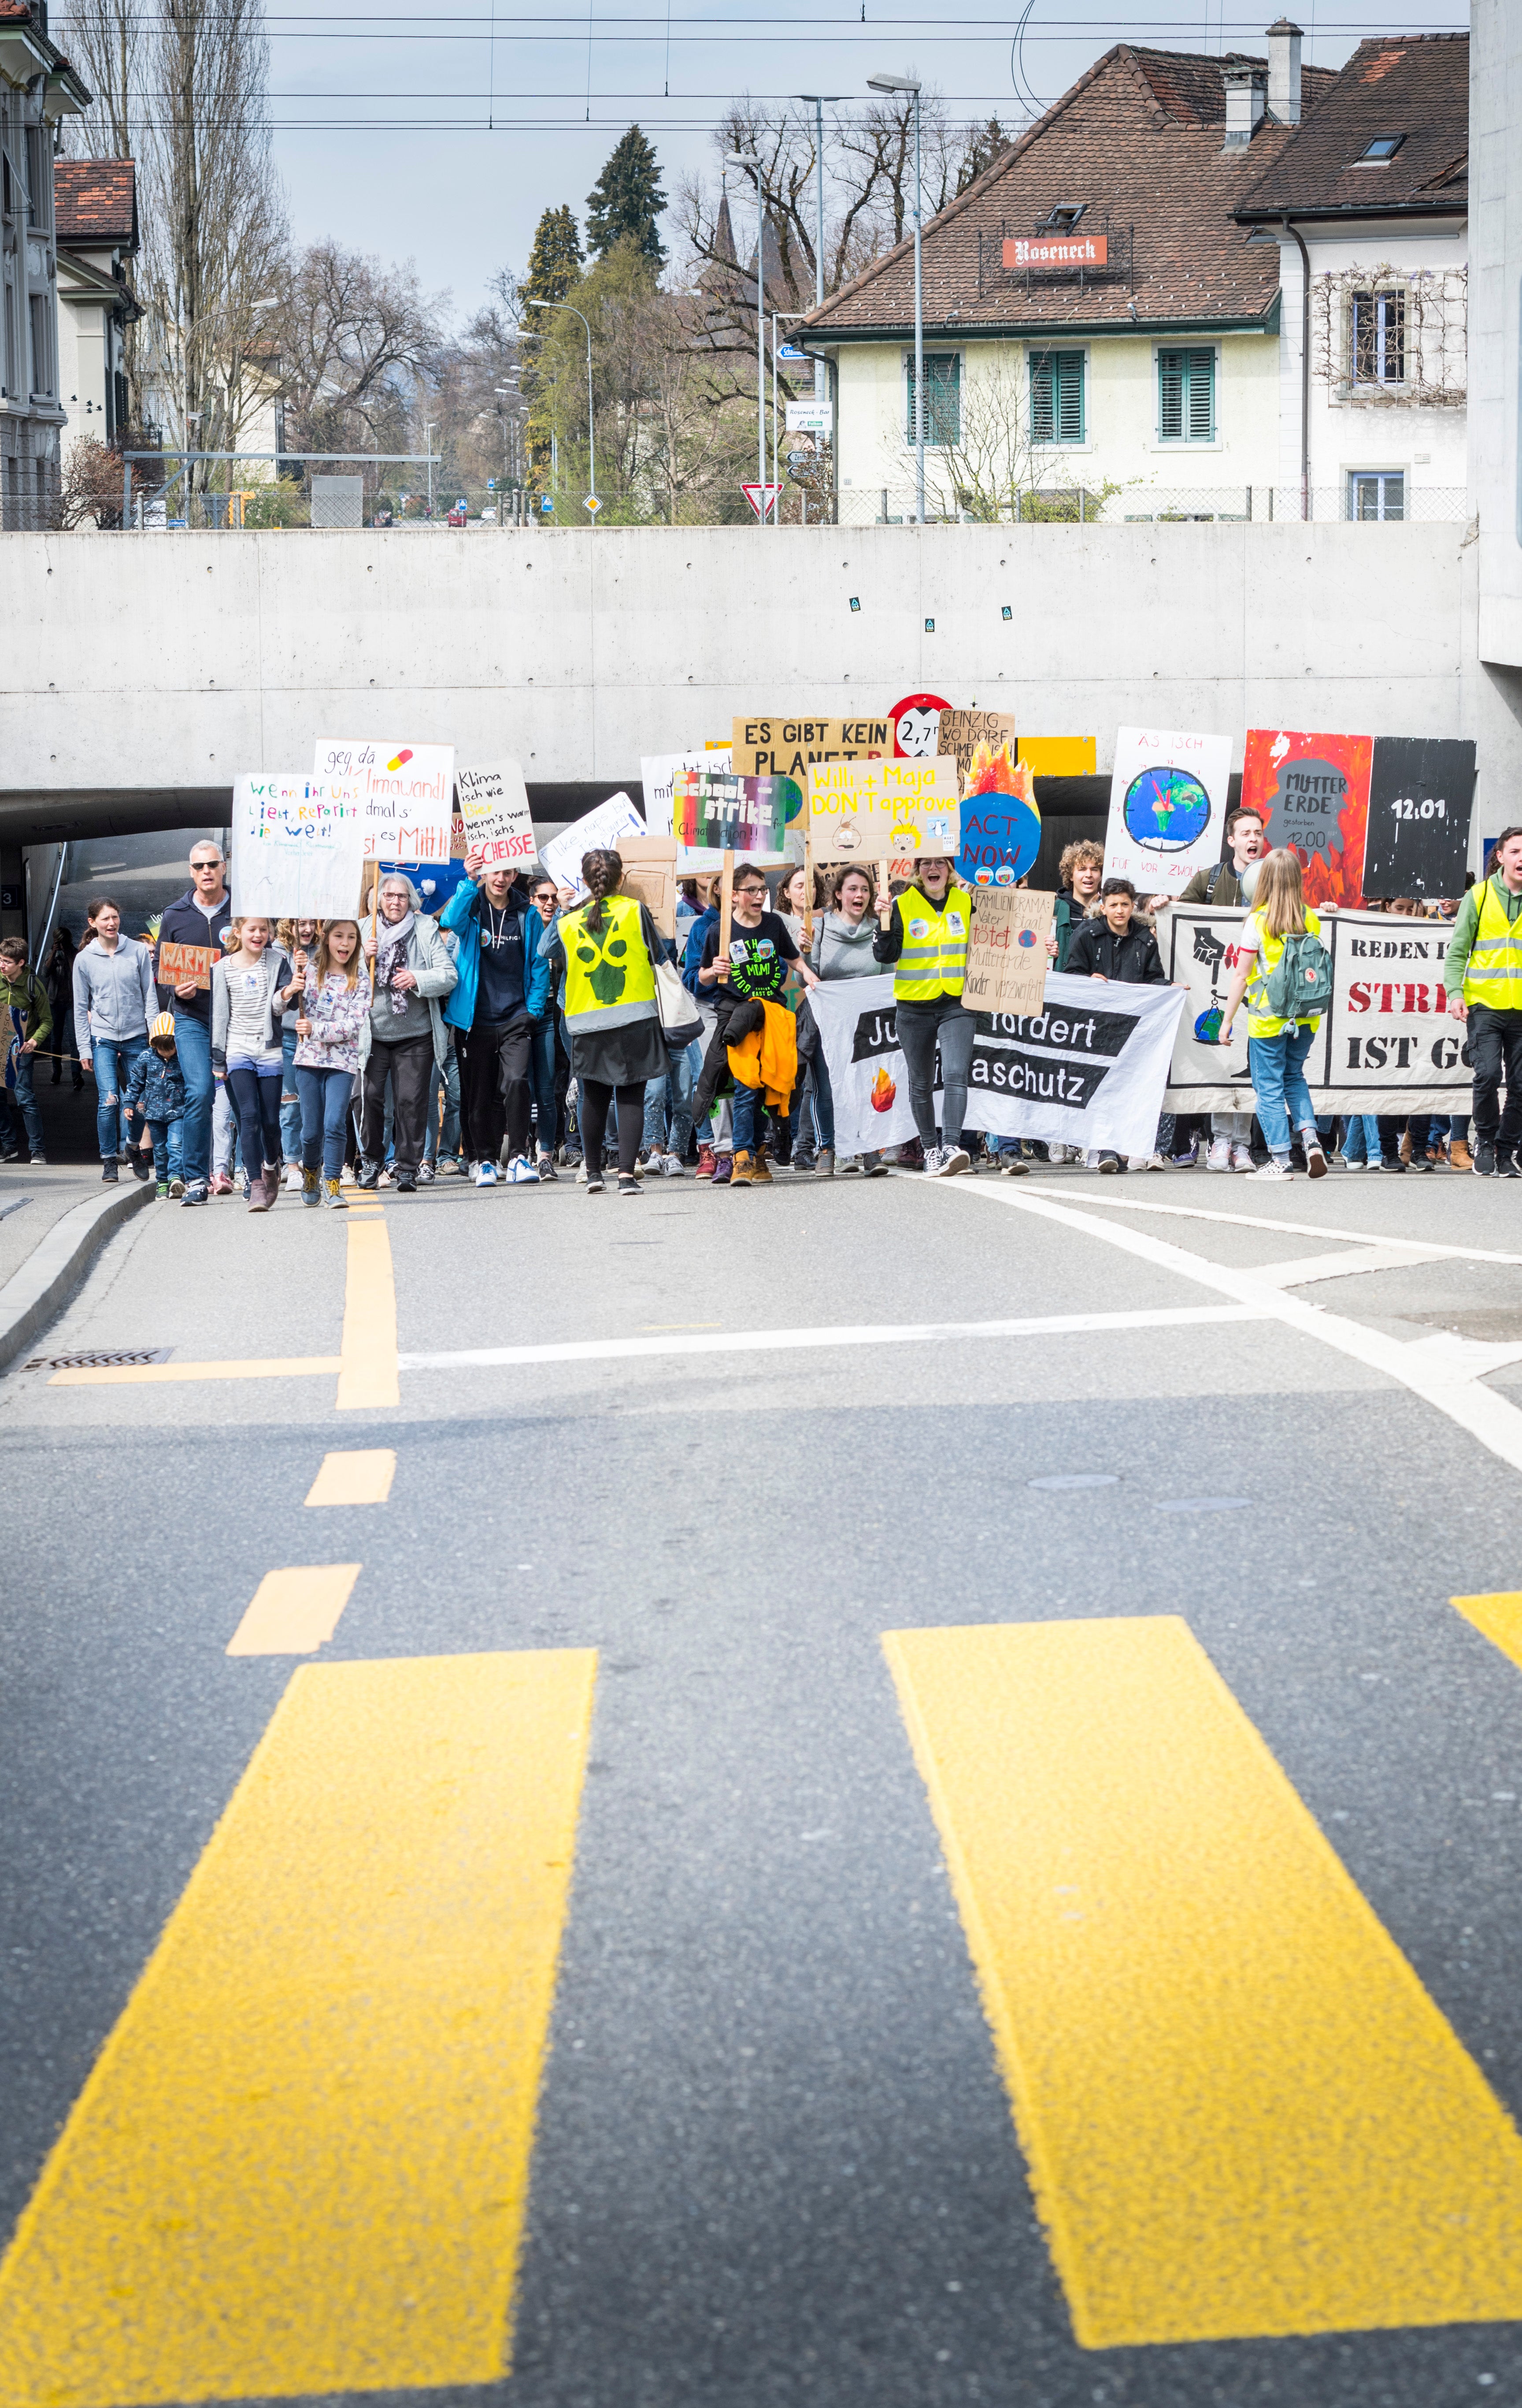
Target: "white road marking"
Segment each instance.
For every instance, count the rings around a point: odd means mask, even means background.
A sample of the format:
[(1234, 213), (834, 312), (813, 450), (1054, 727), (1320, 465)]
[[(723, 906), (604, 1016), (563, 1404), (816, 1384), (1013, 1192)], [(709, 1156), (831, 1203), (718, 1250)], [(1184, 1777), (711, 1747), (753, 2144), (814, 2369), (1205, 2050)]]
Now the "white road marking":
[(1398, 1247), (1435, 1258), (1447, 1257), (1522, 1266), (1522, 1254), (1444, 1244), (1425, 1239), (1405, 1240), (1385, 1233), (1373, 1233), (1192, 1206), (1162, 1203), (1115, 1194), (1099, 1182), (1093, 1191), (1087, 1188), (1071, 1193), (1073, 1202), (1147, 1214), (1195, 1219), (1260, 1229), (1277, 1234), (1296, 1234), (1352, 1244)]
[(1253, 1276), (1271, 1285), (1287, 1288), (1335, 1278), (1398, 1268), (1445, 1258), (1449, 1250), (1414, 1249), (1402, 1241), (1379, 1245), (1351, 1246), (1346, 1253), (1322, 1254), (1256, 1267)]
[(397, 1366), (401, 1371), (461, 1369), (673, 1355), (693, 1355), (953, 1340), (1048, 1337), (1220, 1324), (1274, 1317), (1273, 1304), (1244, 1299), (1228, 1306), (1188, 1307), (960, 1323), (943, 1322), (921, 1325), (838, 1326), (595, 1340), (477, 1350), (400, 1354)]
[[(974, 1181), (935, 1182), (937, 1188), (987, 1199), (1078, 1231), (1242, 1302), (1262, 1301), (1287, 1326), (1396, 1381), (1452, 1419), (1510, 1467), (1522, 1470), (1522, 1411), (1478, 1382), (1475, 1366), (1449, 1349), (1438, 1349), (1424, 1340), (1409, 1345), (1270, 1286), (1260, 1273), (1217, 1265), (1142, 1230), (1113, 1226), (1082, 1210)], [(1141, 1206), (1134, 1209), (1188, 1213), (1188, 1217), (1229, 1220), (1239, 1216), (1201, 1212), (1190, 1208)], [(1283, 1228), (1286, 1225), (1259, 1221), (1252, 1226)], [(1342, 1234), (1319, 1229), (1317, 1235)]]

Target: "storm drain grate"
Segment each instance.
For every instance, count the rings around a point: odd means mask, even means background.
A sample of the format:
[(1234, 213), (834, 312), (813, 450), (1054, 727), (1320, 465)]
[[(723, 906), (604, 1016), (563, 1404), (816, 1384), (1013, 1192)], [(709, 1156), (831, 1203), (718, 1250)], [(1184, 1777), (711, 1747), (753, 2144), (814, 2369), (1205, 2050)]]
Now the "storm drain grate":
[(46, 1369), (53, 1370), (151, 1365), (166, 1362), (174, 1350), (170, 1348), (75, 1353), (53, 1357), (39, 1357), (29, 1360), (22, 1368), (28, 1370)]

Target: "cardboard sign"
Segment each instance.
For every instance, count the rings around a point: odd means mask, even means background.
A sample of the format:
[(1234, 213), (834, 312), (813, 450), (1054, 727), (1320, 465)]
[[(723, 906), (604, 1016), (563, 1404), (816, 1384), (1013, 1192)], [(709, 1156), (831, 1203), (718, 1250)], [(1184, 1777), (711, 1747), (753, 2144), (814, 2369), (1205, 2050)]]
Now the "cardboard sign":
[(804, 792), (795, 780), (786, 775), (750, 775), (715, 768), (708, 755), (702, 766), (684, 769), (676, 780), (673, 832), (681, 847), (717, 849), (721, 857), (727, 852), (775, 862), (785, 859), (785, 840), (789, 822), (801, 822)]
[(677, 864), (677, 845), (673, 838), (652, 835), (621, 837), (617, 847), (625, 866), (620, 890), (644, 903), (661, 935), (675, 941)]
[(1267, 843), (1272, 847), (1293, 846), (1302, 861), (1306, 899), (1313, 904), (1358, 905), (1364, 892), (1364, 856), (1373, 740), (1367, 736), (1250, 728), (1246, 733), (1241, 803), (1264, 816)]
[(1455, 897), (1463, 894), (1476, 771), (1476, 748), (1469, 739), (1375, 738), (1374, 741), (1363, 877), (1365, 892), (1384, 897), (1407, 896)]
[(1016, 724), (1013, 713), (946, 709), (939, 713), (938, 748), (941, 754), (952, 754), (956, 759), (961, 795), (965, 796), (974, 759), (980, 748), (988, 758), (1007, 755), (1012, 767), (1016, 756)]
[(813, 719), (777, 714), (737, 716), (733, 722), (731, 767), (739, 775), (784, 774), (802, 784), (806, 767), (815, 761), (879, 757), (892, 752), (891, 730), (886, 718)]
[(1055, 910), (1055, 895), (982, 888), (974, 894), (963, 1000), (968, 1009), (980, 1012), (1008, 1012), (1031, 1016), (1041, 1011), (1049, 964), (1046, 946)]
[(580, 869), (582, 857), (590, 851), (606, 848), (619, 849), (625, 836), (645, 837), (647, 827), (628, 795), (620, 790), (573, 824), (541, 850), (542, 866), (558, 885), (571, 888), (577, 902), (587, 895)]
[(955, 758), (949, 755), (933, 755), (929, 758), (827, 763), (812, 766), (808, 773), (810, 838), (816, 858), (832, 860), (892, 861), (897, 857), (924, 856), (956, 858), (960, 843), (960, 815)]
[(1041, 817), (1034, 799), (1033, 776), (1024, 761), (1012, 766), (1006, 747), (994, 752), (981, 743), (975, 748), (968, 778), (964, 779), (960, 842), (956, 874), (972, 888), (1012, 887), (1033, 867), (1041, 841)]
[(240, 915), (322, 919), (357, 913), (364, 847), (364, 786), (361, 777), (311, 778), (292, 773), (244, 775), (235, 780), (232, 817), (232, 880)]
[(455, 775), (455, 750), (449, 745), (408, 745), (395, 741), (320, 739), (315, 748), (313, 773), (318, 780), (354, 779), (360, 781), (365, 858), (447, 863), (450, 856), (450, 829)]
[(199, 991), (209, 992), (211, 966), (220, 956), (220, 949), (178, 943), (172, 940), (161, 940), (158, 945), (155, 976), (156, 983), (165, 986), (193, 984)]
[(461, 830), (466, 850), (481, 853), (486, 867), (524, 867), (535, 857), (536, 844), (527, 790), (519, 763), (506, 758), (493, 767), (457, 769), (456, 785)]
[[(677, 774), (688, 769), (731, 769), (732, 749), (726, 744), (697, 751), (642, 758), (641, 766), (645, 823), (652, 835), (675, 834), (675, 792)], [(679, 876), (722, 868), (722, 848), (678, 846), (677, 867)]]
[(1121, 727), (1117, 734), (1104, 853), (1104, 875), (1130, 878), (1140, 894), (1179, 895), (1198, 868), (1213, 867), (1220, 857), (1230, 783), (1231, 742), (1228, 736)]

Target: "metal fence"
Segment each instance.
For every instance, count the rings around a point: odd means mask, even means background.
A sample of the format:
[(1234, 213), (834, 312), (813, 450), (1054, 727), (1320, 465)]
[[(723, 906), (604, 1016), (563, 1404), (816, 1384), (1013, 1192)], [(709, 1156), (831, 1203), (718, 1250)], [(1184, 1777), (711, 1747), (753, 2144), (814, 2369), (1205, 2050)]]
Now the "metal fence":
[[(1163, 489), (1136, 485), (1102, 495), (1077, 487), (1025, 492), (1001, 514), (1001, 523), (1065, 524), (1179, 523), (1221, 522), (1409, 523), (1463, 523), (1472, 515), (1465, 488), (1394, 486), (1389, 477), (1314, 489), (1303, 498), (1301, 486), (1265, 485), (1228, 488)], [(838, 494), (837, 523), (855, 526), (913, 523), (916, 513), (913, 487), (846, 487)], [(949, 511), (927, 495), (927, 519), (939, 523), (980, 522), (981, 511)]]

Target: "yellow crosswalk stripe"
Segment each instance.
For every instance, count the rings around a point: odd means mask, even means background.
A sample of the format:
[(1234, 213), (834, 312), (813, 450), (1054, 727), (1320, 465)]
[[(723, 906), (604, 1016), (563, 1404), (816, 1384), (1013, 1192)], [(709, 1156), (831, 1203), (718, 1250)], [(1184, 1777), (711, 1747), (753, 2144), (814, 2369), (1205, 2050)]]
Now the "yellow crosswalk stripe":
[(334, 1451), (327, 1453), (304, 1503), (308, 1507), (356, 1505), (388, 1502), (397, 1460), (393, 1449)]
[(347, 1233), (346, 1299), (341, 1346), (342, 1361), (335, 1402), (338, 1410), (397, 1406), (400, 1402), (397, 1354), (397, 1316), (390, 1238), (383, 1220), (362, 1222), (350, 1219)]
[(890, 1633), (884, 1641), (946, 1853), (1039, 2205), (1080, 2344), (1100, 2347), (1522, 2317), (1522, 2139), (1182, 1619), (1161, 1617)]
[(511, 2292), (526, 2203), (533, 2116), (567, 1899), (596, 1664), (590, 1650), (317, 1665), (297, 1670), (44, 2170), (0, 2272), (0, 2400), (8, 2408), (138, 2408), (138, 2403), (279, 2397), (493, 2382), (507, 2370)]
[(1522, 1592), (1451, 1597), (1450, 1603), (1515, 1664), (1522, 1669)]
[(357, 1564), (286, 1568), (266, 1572), (225, 1651), (230, 1656), (311, 1654), (331, 1640), (362, 1567)]

